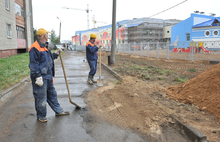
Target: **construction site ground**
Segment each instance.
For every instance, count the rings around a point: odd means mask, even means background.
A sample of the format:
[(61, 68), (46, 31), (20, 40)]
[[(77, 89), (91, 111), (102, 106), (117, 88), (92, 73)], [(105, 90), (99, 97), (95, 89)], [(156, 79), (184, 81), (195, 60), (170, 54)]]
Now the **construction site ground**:
[[(214, 66), (207, 61), (198, 61), (192, 62), (188, 60), (171, 60), (151, 58), (136, 56), (125, 54), (116, 54), (116, 64), (109, 66), (124, 79), (121, 81), (116, 81), (112, 83), (105, 84), (105, 86), (89, 92), (87, 96), (87, 103), (94, 113), (105, 120), (122, 128), (128, 128), (135, 132), (137, 132), (144, 137), (146, 141), (149, 137), (162, 141), (186, 141), (185, 136), (179, 133), (174, 126), (175, 126), (171, 116), (174, 116), (184, 122), (188, 123), (204, 133), (211, 142), (216, 142), (220, 141), (220, 125), (215, 121), (214, 117), (207, 112), (201, 110), (196, 106), (182, 103), (168, 98), (166, 91), (168, 87), (180, 84), (196, 76), (212, 66)], [(107, 60), (110, 53), (108, 52), (102, 52), (102, 61), (104, 64), (108, 64)]]

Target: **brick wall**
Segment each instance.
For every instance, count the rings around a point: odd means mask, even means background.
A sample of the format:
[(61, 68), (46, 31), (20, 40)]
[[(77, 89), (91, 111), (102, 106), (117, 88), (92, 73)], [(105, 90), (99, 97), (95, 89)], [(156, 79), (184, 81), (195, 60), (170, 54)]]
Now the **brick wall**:
[(17, 50), (15, 49), (10, 49), (8, 50), (0, 50), (0, 58), (6, 58), (17, 54)]
[(16, 17), (16, 25), (21, 27), (25, 28), (25, 26), (24, 23), (25, 25), (24, 18), (17, 15), (15, 15)]

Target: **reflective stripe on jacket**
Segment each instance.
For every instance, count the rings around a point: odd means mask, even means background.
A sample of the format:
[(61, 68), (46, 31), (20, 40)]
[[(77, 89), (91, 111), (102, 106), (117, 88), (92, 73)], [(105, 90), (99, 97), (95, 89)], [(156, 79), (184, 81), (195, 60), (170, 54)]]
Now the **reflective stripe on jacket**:
[(37, 40), (32, 45), (29, 50), (29, 55), (30, 61), (29, 65), (30, 71), (30, 75), (35, 78), (42, 76), (54, 76), (55, 74), (54, 65), (54, 61), (52, 61), (58, 57), (58, 55), (54, 53), (52, 54), (50, 49), (43, 44), (41, 43)]
[(97, 52), (99, 48), (93, 43), (90, 41), (88, 41), (86, 45), (86, 54), (87, 60), (97, 60), (97, 56), (98, 56)]

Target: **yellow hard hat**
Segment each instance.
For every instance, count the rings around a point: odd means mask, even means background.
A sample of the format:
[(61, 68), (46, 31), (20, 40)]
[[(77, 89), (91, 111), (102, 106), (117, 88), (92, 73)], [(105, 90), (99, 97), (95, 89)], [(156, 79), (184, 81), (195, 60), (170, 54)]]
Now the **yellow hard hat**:
[(38, 28), (37, 35), (40, 36), (41, 36), (45, 34), (45, 33), (49, 33), (51, 32), (44, 30), (46, 29), (41, 28), (39, 30)]
[(95, 38), (96, 40), (96, 35), (92, 33), (90, 36), (90, 38)]

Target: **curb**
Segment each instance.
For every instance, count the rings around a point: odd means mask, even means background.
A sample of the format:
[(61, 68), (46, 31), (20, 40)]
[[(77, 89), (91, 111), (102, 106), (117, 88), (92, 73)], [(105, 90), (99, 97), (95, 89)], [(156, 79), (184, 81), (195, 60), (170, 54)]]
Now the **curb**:
[[(191, 125), (187, 123), (183, 122), (185, 123), (182, 122), (173, 115), (170, 115), (170, 116), (173, 120), (175, 122), (174, 126), (180, 130), (182, 134), (186, 135), (188, 138), (194, 142), (210, 142), (207, 140), (207, 136), (197, 129)], [(109, 67), (106, 65), (102, 63), (102, 67), (106, 69), (111, 74), (119, 80), (121, 81), (124, 79)]]
[[(9, 97), (18, 92), (16, 91), (21, 88), (24, 84), (24, 83), (29, 81), (30, 80), (30, 76), (29, 76), (25, 78), (18, 83), (11, 87), (0, 93), (0, 103), (2, 103), (4, 101)], [(60, 60), (60, 58), (58, 58), (54, 60), (54, 64)]]
[(23, 79), (23, 80), (11, 87), (1, 93), (0, 94), (0, 103), (4, 101), (9, 97), (17, 92), (17, 90), (21, 88), (24, 84), (26, 82), (30, 80), (30, 77), (27, 77)]
[(102, 63), (101, 63), (103, 68), (104, 68), (117, 79), (120, 81), (124, 80), (123, 79), (123, 78), (114, 71), (109, 67), (106, 65)]
[(191, 140), (194, 142), (210, 142), (207, 140), (207, 136), (197, 129), (191, 125), (186, 122), (182, 122), (174, 116), (172, 115), (169, 116), (173, 119), (174, 123), (175, 121), (174, 126), (177, 128), (185, 135)]

